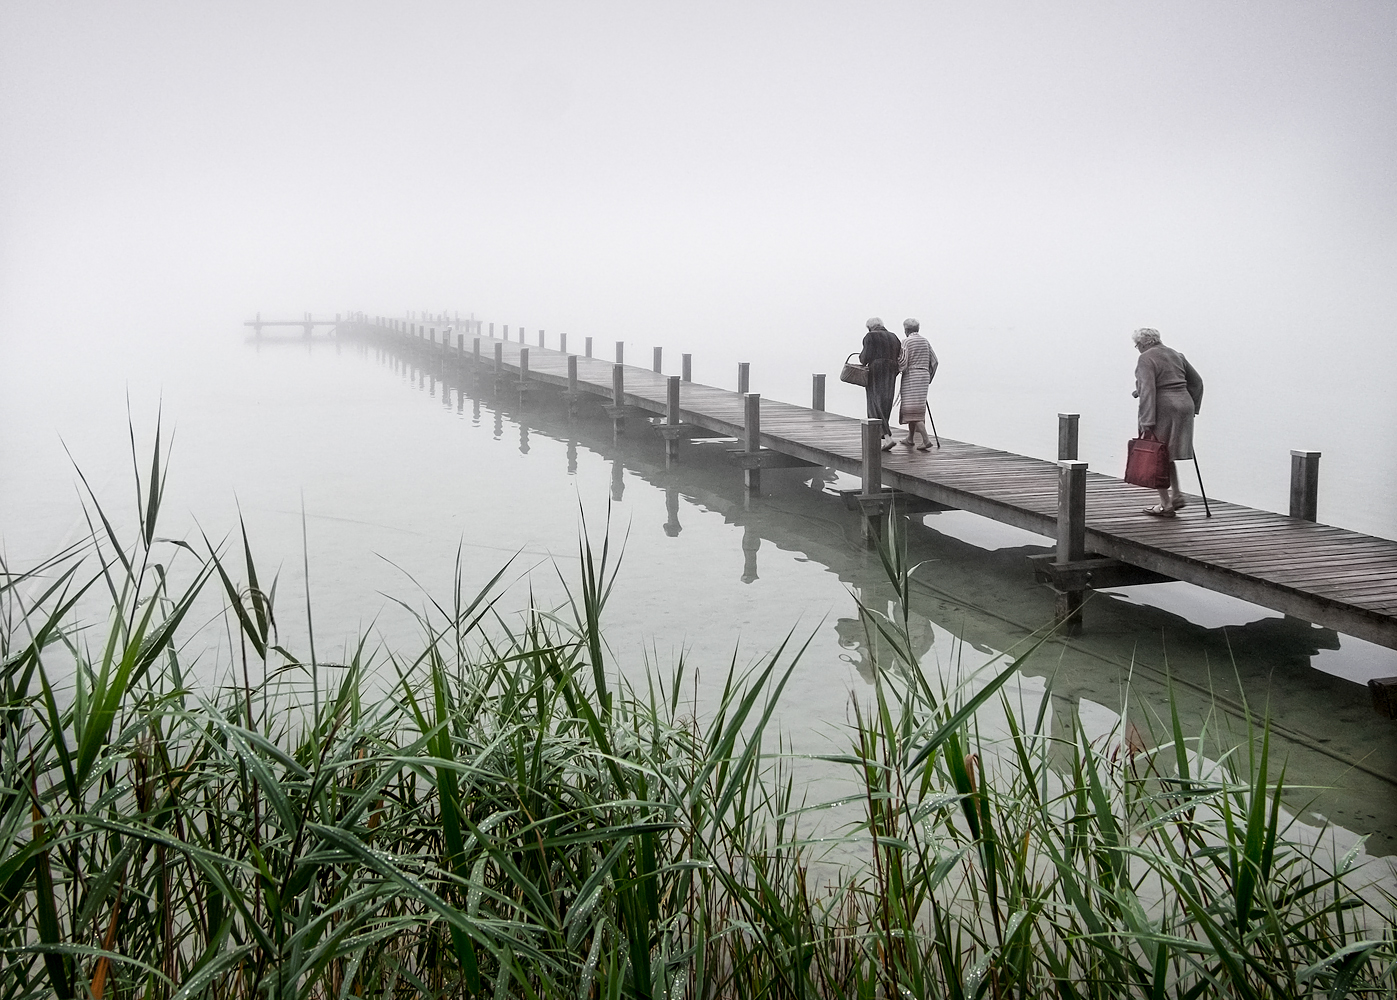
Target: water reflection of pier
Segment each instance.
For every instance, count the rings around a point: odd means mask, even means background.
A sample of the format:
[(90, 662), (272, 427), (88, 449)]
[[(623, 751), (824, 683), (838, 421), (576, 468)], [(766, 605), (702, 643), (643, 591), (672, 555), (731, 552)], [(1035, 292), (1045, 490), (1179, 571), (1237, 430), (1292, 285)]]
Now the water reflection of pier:
[[(1270, 617), (1227, 628), (1209, 628), (1107, 591), (1092, 598), (1093, 628), (1084, 636), (1051, 638), (1024, 670), (1030, 676), (1051, 676), (1053, 730), (1064, 733), (1084, 700), (1119, 711), (1127, 686), (1140, 728), (1166, 708), (1171, 688), (1194, 729), (1205, 717), (1245, 734), (1247, 703), (1256, 721), (1267, 712), (1288, 764), (1292, 808), (1318, 812), (1348, 829), (1372, 834), (1370, 852), (1397, 854), (1397, 741), (1388, 722), (1373, 714), (1364, 688), (1310, 667), (1319, 650), (1339, 648), (1339, 635), (1294, 618)], [(496, 440), (503, 437), (506, 422), (518, 428), (520, 452), (528, 454), (532, 433), (565, 442), (569, 473), (575, 472), (579, 446), (611, 463), (611, 496), (620, 501), (628, 473), (664, 492), (666, 519), (656, 526), (671, 538), (682, 533), (685, 502), (716, 513), (742, 531), (734, 571), (745, 584), (758, 581), (763, 545), (795, 553), (829, 568), (868, 605), (885, 609), (895, 597), (877, 557), (862, 544), (860, 517), (828, 489), (837, 477), (830, 469), (769, 470), (762, 499), (751, 500), (718, 447), (697, 447), (685, 465), (665, 467), (665, 443), (658, 435), (636, 434), (616, 438), (602, 405), (540, 394), (521, 407), (519, 393), (453, 368), (419, 367), (418, 355), (367, 343), (359, 348), (460, 414), (470, 405), (472, 425), (479, 426), (488, 410)], [(908, 521), (909, 562), (924, 564), (914, 579), (911, 629), (918, 651), (948, 666), (953, 650), (938, 647), (938, 633), (984, 652), (1021, 649), (1054, 614), (1054, 597), (1035, 582), (1027, 556), (1051, 551), (1049, 544), (986, 549), (935, 528), (937, 515), (917, 515)], [(863, 625), (851, 616), (833, 625), (849, 660), (866, 679), (872, 672)]]

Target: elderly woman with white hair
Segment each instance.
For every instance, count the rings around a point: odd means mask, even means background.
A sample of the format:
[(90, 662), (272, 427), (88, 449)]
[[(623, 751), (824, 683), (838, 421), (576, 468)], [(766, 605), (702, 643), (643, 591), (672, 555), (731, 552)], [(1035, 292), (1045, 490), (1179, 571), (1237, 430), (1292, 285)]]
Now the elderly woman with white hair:
[(1170, 460), (1170, 487), (1159, 489), (1159, 504), (1145, 509), (1145, 513), (1160, 517), (1173, 517), (1187, 504), (1179, 485), (1176, 462), (1193, 459), (1193, 428), (1195, 415), (1200, 411), (1203, 394), (1203, 382), (1199, 374), (1182, 354), (1164, 345), (1157, 330), (1142, 327), (1134, 331), (1132, 340), (1140, 355), (1136, 369), (1136, 395), (1139, 401), (1138, 422), (1140, 437), (1150, 434), (1168, 447)]

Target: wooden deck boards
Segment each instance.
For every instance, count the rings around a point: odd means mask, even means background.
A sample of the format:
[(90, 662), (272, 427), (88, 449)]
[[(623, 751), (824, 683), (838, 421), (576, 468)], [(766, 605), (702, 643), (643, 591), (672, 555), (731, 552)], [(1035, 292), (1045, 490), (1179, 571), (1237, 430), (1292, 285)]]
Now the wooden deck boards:
[[(1206, 518), (1201, 498), (1189, 495), (1189, 506), (1173, 519), (1150, 518), (1141, 511), (1157, 499), (1153, 492), (1098, 473), (1088, 473), (1086, 549), (1397, 649), (1397, 541), (1212, 500), (1213, 518)], [(1055, 534), (1058, 470), (1056, 463), (942, 437), (942, 448), (920, 453), (899, 445), (883, 456), (884, 485), (1049, 536)], [(760, 446), (857, 475), (861, 468), (861, 422), (854, 418), (763, 398)], [(687, 381), (680, 388), (680, 421), (714, 432), (741, 437), (745, 409), (739, 393)], [(517, 379), (520, 346), (530, 347), (530, 379), (557, 386), (567, 386), (567, 356), (558, 351), (481, 338), (481, 357), (487, 371), (493, 366), (494, 343), (502, 343), (505, 369)], [(667, 411), (667, 377), (644, 368), (624, 367), (625, 405), (660, 417)], [(613, 363), (601, 358), (577, 358), (578, 389), (611, 402)], [(471, 354), (448, 350), (445, 356), (470, 361)]]

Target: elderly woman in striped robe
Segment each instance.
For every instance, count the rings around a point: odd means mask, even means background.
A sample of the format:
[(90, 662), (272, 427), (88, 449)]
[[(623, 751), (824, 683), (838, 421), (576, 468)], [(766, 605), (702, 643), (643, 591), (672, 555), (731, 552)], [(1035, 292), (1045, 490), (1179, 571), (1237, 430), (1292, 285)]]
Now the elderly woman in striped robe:
[(917, 434), (921, 434), (922, 444), (916, 447), (922, 452), (931, 449), (931, 441), (927, 434), (925, 421), (928, 389), (938, 367), (938, 360), (928, 341), (919, 334), (919, 322), (909, 317), (903, 324), (905, 337), (899, 361), (901, 373), (901, 393), (900, 422), (908, 428), (907, 435), (900, 443), (907, 446), (914, 446)]

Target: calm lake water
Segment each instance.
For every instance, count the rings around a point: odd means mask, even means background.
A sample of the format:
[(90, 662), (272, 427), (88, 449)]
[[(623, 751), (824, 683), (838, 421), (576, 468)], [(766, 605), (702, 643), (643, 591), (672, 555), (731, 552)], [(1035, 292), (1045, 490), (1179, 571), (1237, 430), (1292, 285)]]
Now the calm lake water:
[[(224, 538), (242, 515), (263, 568), (279, 567), (283, 640), (304, 650), (303, 514), (316, 645), (321, 659), (336, 660), (368, 629), (392, 649), (418, 643), (418, 627), (394, 598), (417, 608), (449, 592), (458, 567), (470, 595), (508, 562), (506, 608), (558, 603), (575, 575), (583, 515), (596, 545), (606, 528), (624, 556), (605, 620), (615, 659), (635, 679), (649, 663), (664, 675), (683, 653), (704, 701), (732, 663), (753, 664), (792, 635), (809, 643), (784, 697), (779, 721), (798, 751), (841, 747), (852, 698), (868, 693), (870, 670), (855, 598), (885, 609), (893, 597), (878, 560), (860, 542), (858, 521), (829, 490), (845, 483), (832, 473), (794, 469), (764, 473), (765, 497), (744, 505), (740, 474), (709, 446), (667, 472), (660, 440), (639, 431), (615, 442), (605, 419), (575, 418), (543, 399), (521, 411), (517, 398), (380, 346), (324, 339), (247, 341), (231, 336), (184, 352), (174, 348), (127, 382), (139, 450), (146, 455), (158, 405), (174, 438), (164, 536)], [(1053, 726), (1061, 732), (1076, 712), (1092, 735), (1107, 735), (1125, 703), (1142, 731), (1167, 709), (1166, 669), (1190, 729), (1204, 720), (1245, 733), (1242, 701), (1271, 716), (1292, 785), (1291, 808), (1314, 823), (1320, 815), (1352, 834), (1368, 834), (1371, 854), (1397, 854), (1397, 727), (1373, 714), (1362, 680), (1397, 674), (1396, 653), (1185, 584), (1099, 592), (1089, 604), (1083, 636), (1048, 641), (1009, 690), (1031, 718), (1051, 678)], [(120, 524), (132, 522), (129, 445), (120, 394), (99, 371), (77, 365), (56, 382), (6, 378), (0, 541), (12, 566), (35, 560), (86, 533), (71, 463), (76, 461)], [(962, 513), (950, 512), (912, 519), (913, 631), (927, 669), (954, 680), (1021, 646), (1052, 618), (1052, 595), (1033, 581), (1025, 556), (1046, 550), (1049, 540)], [(940, 430), (968, 440), (966, 413), (983, 406), (982, 426), (1006, 428), (996, 445), (1011, 446), (1012, 413), (1032, 391), (947, 391)], [(1042, 399), (1041, 431), (1022, 432), (1019, 450), (1046, 455), (1052, 447), (1054, 407)], [(1109, 452), (1105, 430), (1084, 419), (1084, 455)], [(789, 375), (773, 396), (804, 401), (803, 381)], [(856, 413), (858, 398), (835, 389), (830, 407)], [(1364, 498), (1329, 503), (1374, 521)], [(226, 665), (209, 652), (198, 668), (216, 679)], [(722, 373), (698, 367), (697, 380), (729, 385)], [(1220, 472), (1214, 492), (1241, 501)], [(1382, 523), (1347, 525), (1390, 534)]]

